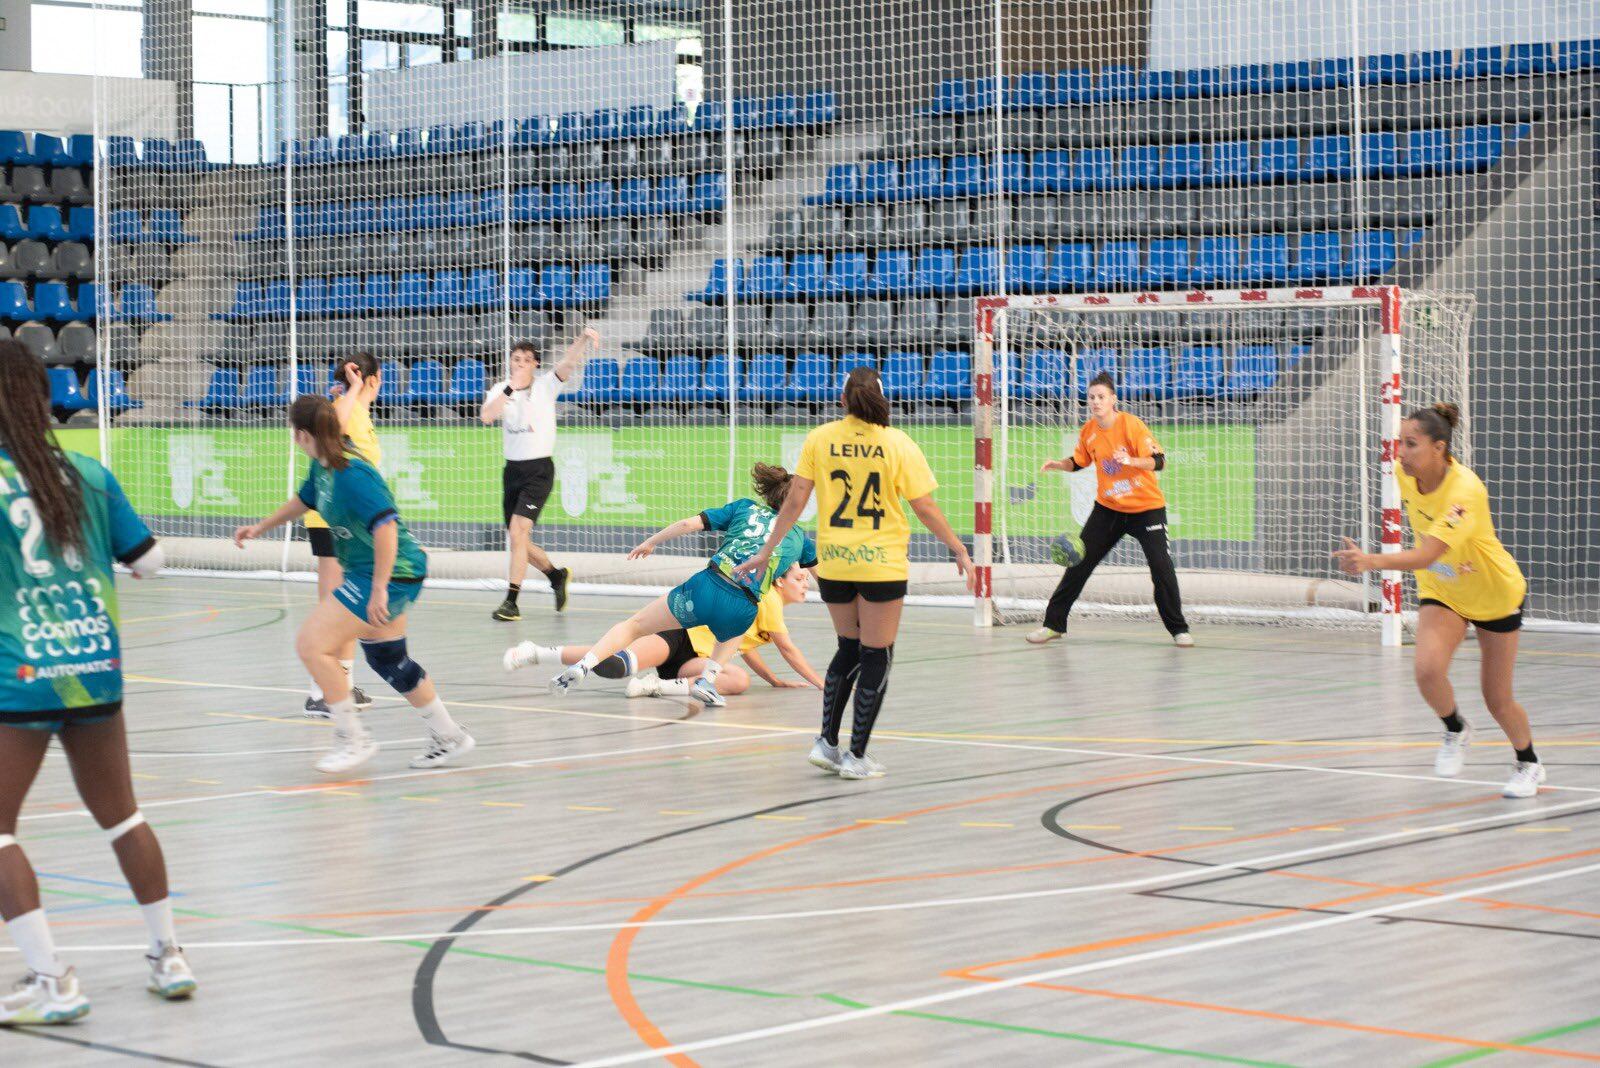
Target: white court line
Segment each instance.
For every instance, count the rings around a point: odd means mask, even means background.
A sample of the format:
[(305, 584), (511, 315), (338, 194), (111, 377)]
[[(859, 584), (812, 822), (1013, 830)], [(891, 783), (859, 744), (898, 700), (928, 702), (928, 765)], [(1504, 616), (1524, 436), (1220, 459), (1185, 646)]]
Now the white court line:
[[(508, 768), (523, 768), (546, 764), (589, 760), (748, 740), (747, 736), (735, 735), (727, 737), (697, 740), (653, 746), (556, 756), (489, 764), (467, 765), (384, 775), (361, 775), (359, 768), (346, 779), (320, 784), (255, 789), (224, 794), (209, 795), (145, 802), (140, 805), (141, 810), (187, 805), (260, 796), (300, 796), (347, 788), (348, 781), (359, 780), (368, 783), (435, 777)], [(19, 816), (19, 821), (38, 821), (90, 815), (85, 808), (46, 813)]]
[[(902, 732), (882, 731), (873, 734), (877, 740), (1079, 755), (1107, 758), (1142, 760), (1208, 766), (1260, 768), (1410, 781), (1501, 787), (1504, 781), (1461, 778), (1443, 779), (1433, 775), (1311, 765), (1069, 747), (985, 741), (974, 739), (931, 737)], [(714, 720), (686, 719), (536, 706), (520, 706), (480, 702), (454, 701), (450, 706), (517, 712), (540, 712), (560, 715), (743, 730), (810, 736), (814, 729)], [(128, 676), (146, 682), (255, 691), (301, 693), (298, 689)], [(1600, 794), (1600, 788), (1550, 784), (1544, 784), (1540, 790)], [(1250, 739), (1239, 739), (1240, 746), (1252, 744)]]
[[(142, 751), (130, 750), (129, 756), (144, 758), (180, 757), (192, 758), (199, 757), (219, 757), (316, 753), (326, 752), (327, 746), (285, 748), (233, 751), (202, 751), (186, 752), (164, 751)], [(430, 740), (427, 736), (383, 741), (378, 743), (380, 748), (393, 748)], [(308, 723), (317, 722), (308, 719)]]
[(573, 1068), (608, 1068), (828, 1027), (873, 1017), (916, 1010), (1030, 984), (1225, 948), (1246, 943), (1294, 935), (1338, 925), (1432, 907), (1454, 901), (1599, 872), (1600, 862), (1574, 868), (1340, 915), (1264, 929), (1017, 976), (884, 1004), (674, 1045), (670, 1047), (594, 1059), (579, 1063)]
[[(183, 942), (186, 949), (250, 948), (375, 943), (605, 931), (611, 932), (633, 928), (658, 928), (760, 923), (789, 920), (808, 920), (853, 915), (1005, 902), (1124, 890), (1137, 890), (1192, 879), (1203, 873), (1199, 868), (1187, 868), (1138, 878), (1037, 890), (955, 898), (925, 899), (891, 903), (811, 910), (659, 920), (537, 926), (340, 937), (265, 939)], [(1279, 866), (1286, 861), (1434, 833), (1544, 816), (1578, 807), (1600, 805), (1597, 801), (1588, 799), (1551, 806), (1405, 829), (1362, 838), (1324, 841), (1315, 845), (1233, 861), (1203, 862), (1209, 870), (1252, 869)], [(138, 946), (64, 946), (74, 952), (123, 952)]]

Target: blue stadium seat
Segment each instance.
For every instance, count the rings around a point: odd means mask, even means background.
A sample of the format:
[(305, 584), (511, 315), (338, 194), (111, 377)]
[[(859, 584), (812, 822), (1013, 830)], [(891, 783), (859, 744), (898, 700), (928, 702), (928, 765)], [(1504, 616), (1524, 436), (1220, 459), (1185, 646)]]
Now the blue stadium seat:
[(107, 219), (107, 238), (113, 242), (135, 243), (142, 241), (144, 236), (143, 219), (137, 211), (126, 209), (112, 210)]
[(1006, 249), (1004, 274), (1007, 291), (1028, 293), (1046, 290), (1049, 284), (1049, 251), (1045, 245), (1016, 245)]
[(178, 244), (194, 242), (198, 240), (184, 232), (182, 216), (179, 211), (171, 209), (155, 209), (151, 211), (149, 223), (146, 229), (146, 239), (155, 242)]
[(120, 319), (137, 322), (161, 322), (170, 321), (172, 317), (159, 312), (153, 289), (146, 285), (131, 283), (123, 287), (120, 305)]
[(1161, 148), (1154, 145), (1133, 145), (1123, 149), (1118, 160), (1115, 184), (1121, 188), (1131, 188), (1148, 189), (1158, 187), (1162, 181)]
[(1018, 392), (1024, 398), (1046, 397), (1057, 398), (1067, 396), (1071, 386), (1071, 373), (1070, 354), (1061, 350), (1039, 350), (1028, 354)]
[(962, 78), (951, 78), (940, 82), (936, 89), (935, 96), (931, 109), (935, 114), (957, 114), (966, 110), (967, 80)]
[(545, 198), (545, 217), (553, 219), (566, 219), (579, 217), (582, 213), (582, 187), (577, 183), (566, 182), (550, 185)]
[(420, 272), (408, 272), (399, 276), (395, 287), (394, 304), (395, 310), (408, 311), (420, 311), (428, 307), (431, 281), (427, 274)]
[(955, 197), (984, 195), (994, 190), (994, 176), (992, 166), (980, 155), (967, 155), (953, 158), (949, 163), (943, 188), (945, 195)]
[(944, 183), (944, 168), (943, 161), (936, 157), (918, 157), (907, 162), (903, 169), (901, 187), (902, 197), (913, 199), (931, 199), (940, 196)]
[(1109, 348), (1093, 348), (1079, 351), (1078, 355), (1074, 385), (1078, 396), (1085, 396), (1093, 378), (1103, 372), (1109, 373), (1120, 380), (1116, 350)]
[(884, 296), (906, 295), (913, 291), (911, 251), (904, 249), (882, 249), (876, 253), (870, 275), (866, 279), (865, 290), (869, 295)]
[[(146, 138), (143, 143), (142, 156), (145, 166), (157, 169), (168, 170), (173, 168), (175, 160), (174, 150), (172, 144), (164, 139), (156, 138)], [(309, 162), (320, 162), (314, 159)]]
[(1500, 76), (1504, 71), (1504, 59), (1502, 48), (1498, 46), (1491, 46), (1467, 48), (1461, 52), (1456, 71), (1458, 77), (1471, 78)]
[(786, 364), (782, 354), (768, 352), (755, 354), (742, 370), (739, 386), (739, 395), (743, 400), (776, 401), (781, 398), (786, 375)]
[(1134, 349), (1129, 353), (1124, 377), (1118, 383), (1118, 393), (1134, 399), (1164, 399), (1172, 396), (1172, 364), (1170, 352), (1165, 347), (1144, 347)]
[(1160, 167), (1160, 184), (1168, 188), (1200, 185), (1204, 181), (1207, 173), (1204, 146), (1199, 144), (1180, 144), (1169, 146), (1163, 150)]
[(1600, 68), (1600, 40), (1591, 39), (1565, 42), (1561, 47), (1557, 69), (1563, 72)]
[(1193, 283), (1193, 270), (1191, 265), (1189, 240), (1183, 238), (1153, 240), (1149, 244), (1142, 284), (1154, 286), (1187, 286)]
[(824, 90), (807, 93), (802, 102), (799, 119), (803, 125), (816, 125), (830, 123), (837, 119), (838, 111), (837, 95), (833, 91)]
[(1104, 189), (1111, 188), (1115, 183), (1115, 168), (1112, 148), (1087, 148), (1078, 150), (1071, 156), (1070, 172), (1067, 188), (1079, 190)]
[(688, 401), (694, 399), (699, 395), (700, 381), (700, 362), (694, 355), (671, 355), (666, 359), (662, 375), (659, 395), (661, 400), (676, 401)]
[(35, 284), (33, 300), (35, 317), (45, 321), (62, 323), (76, 320), (76, 311), (65, 283), (40, 281)]
[(590, 138), (599, 140), (614, 139), (622, 136), (622, 120), (620, 111), (615, 108), (604, 108), (593, 112), (588, 123), (588, 131)]
[(1250, 237), (1247, 242), (1241, 283), (1248, 285), (1258, 285), (1287, 282), (1290, 276), (1288, 236), (1283, 234), (1261, 234)]
[(293, 387), (288, 396), (289, 400), (305, 395), (327, 395), (329, 383), (319, 382), (318, 368), (308, 363), (303, 363), (296, 367), (293, 378)]
[[(106, 138), (106, 161), (108, 166), (115, 168), (132, 168), (140, 166), (135, 139), (124, 135), (114, 135)], [(5, 149), (0, 146), (0, 160), (5, 157)], [(2, 138), (4, 132), (0, 132)]]
[(1365, 132), (1361, 137), (1362, 166), (1366, 175), (1390, 177), (1398, 173), (1399, 159), (1398, 138), (1396, 133), (1392, 131)]
[(435, 358), (422, 358), (412, 362), (406, 370), (405, 388), (388, 401), (395, 406), (412, 408), (445, 403), (448, 395), (445, 384), (445, 370), (442, 362)]
[(706, 357), (701, 366), (701, 379), (697, 393), (700, 398), (716, 400), (727, 400), (730, 395), (730, 378), (729, 355), (725, 352), (718, 352)]
[(450, 372), (448, 391), (445, 398), (448, 403), (464, 405), (481, 403), (487, 392), (487, 369), (481, 360), (469, 357), (457, 360)]
[(616, 189), (611, 181), (595, 181), (584, 184), (579, 213), (588, 217), (611, 218), (616, 212)]
[(1397, 234), (1391, 230), (1370, 230), (1355, 234), (1349, 244), (1349, 253), (1343, 276), (1353, 281), (1374, 279), (1392, 270), (1397, 260), (1398, 253)]
[(580, 265), (574, 280), (572, 299), (575, 305), (593, 307), (610, 301), (612, 292), (612, 274), (611, 265), (607, 263), (589, 263)]
[(78, 286), (77, 293), (74, 303), (75, 309), (71, 321), (90, 323), (97, 319), (98, 299), (99, 295), (98, 284), (94, 282), (83, 282)]
[(560, 399), (590, 403), (610, 403), (618, 398), (620, 387), (620, 366), (614, 358), (597, 356), (588, 360), (582, 371), (582, 378), (579, 390), (562, 393)]
[(345, 220), (345, 232), (355, 234), (365, 234), (378, 232), (384, 229), (384, 217), (377, 202), (372, 200), (357, 200), (350, 203)]
[(862, 199), (870, 201), (886, 201), (899, 199), (901, 193), (900, 184), (900, 167), (898, 162), (893, 160), (878, 160), (868, 164), (863, 176), (862, 189)]
[(970, 356), (964, 351), (942, 350), (934, 353), (931, 359), (927, 382), (927, 393), (932, 399), (945, 400), (960, 400), (969, 397), (972, 391)]
[(1000, 251), (997, 247), (983, 246), (964, 250), (961, 255), (957, 272), (956, 287), (959, 292), (971, 294), (988, 293), (998, 290), (1000, 259)]
[(69, 240), (69, 235), (59, 207), (55, 205), (46, 205), (34, 204), (27, 211), (27, 229), (29, 237), (52, 242)]
[(1408, 81), (1408, 56), (1404, 54), (1380, 54), (1363, 56), (1359, 75), (1362, 83), (1369, 85), (1389, 84)]
[(325, 311), (331, 315), (341, 315), (354, 314), (360, 311), (363, 292), (363, 280), (361, 276), (350, 275), (333, 278), (328, 284)]
[(58, 412), (69, 413), (91, 409), (95, 406), (80, 389), (76, 374), (72, 369), (64, 367), (50, 367), (49, 372), (51, 407)]
[(507, 275), (507, 300), (512, 307), (523, 308), (538, 306), (540, 302), (538, 270), (533, 268), (518, 268), (510, 269)]
[(715, 212), (723, 210), (726, 197), (726, 184), (725, 175), (719, 172), (701, 174), (693, 180), (688, 210), (695, 213)]
[(1330, 178), (1347, 178), (1353, 173), (1350, 139), (1348, 135), (1327, 135), (1309, 138), (1304, 143), (1299, 175), (1302, 180)]
[(1206, 180), (1213, 184), (1239, 184), (1248, 180), (1251, 174), (1251, 142), (1247, 140), (1217, 142), (1212, 145), (1210, 166), (1206, 173)]
[(1096, 259), (1096, 285), (1103, 289), (1114, 289), (1133, 288), (1139, 285), (1141, 274), (1141, 251), (1138, 241), (1109, 242), (1099, 247)]
[(992, 388), (995, 396), (1015, 395), (1022, 389), (1023, 373), (1020, 354), (1012, 353), (1002, 359), (997, 356), (994, 362), (992, 372)]
[(834, 368), (834, 376), (831, 385), (831, 393), (836, 396), (841, 394), (848, 375), (857, 367), (877, 368), (877, 358), (873, 353), (862, 351), (854, 351), (842, 353)]
[(831, 357), (824, 353), (814, 352), (802, 352), (797, 355), (793, 371), (783, 392), (787, 399), (803, 401), (820, 401), (837, 396), (833, 382)]
[[(544, 188), (539, 185), (524, 185), (515, 187), (512, 191), (511, 208), (512, 220), (519, 222), (539, 221), (547, 217)], [(386, 205), (395, 202), (386, 200)]]
[(1241, 396), (1258, 394), (1271, 389), (1275, 383), (1279, 373), (1279, 356), (1276, 348), (1271, 345), (1240, 346), (1229, 365), (1224, 391), (1231, 395)]
[(1056, 245), (1051, 249), (1046, 288), (1050, 290), (1078, 291), (1093, 287), (1095, 276), (1095, 245), (1084, 243)]
[(956, 251), (949, 248), (922, 248), (917, 254), (913, 276), (913, 290), (922, 295), (940, 294), (954, 291), (956, 282)]
[(1424, 52), (1410, 54), (1407, 59), (1406, 80), (1411, 83), (1431, 82), (1451, 77), (1452, 60), (1451, 53), (1447, 50), (1433, 50)]
[(809, 203), (826, 203), (853, 202), (860, 199), (863, 187), (862, 171), (859, 164), (839, 164), (830, 166), (826, 174), (823, 193), (819, 196), (806, 198)]
[(1201, 286), (1231, 286), (1239, 281), (1241, 274), (1241, 247), (1238, 239), (1231, 237), (1205, 237), (1200, 240), (1192, 276), (1194, 284)]
[(1208, 398), (1217, 396), (1221, 393), (1224, 374), (1224, 354), (1222, 348), (1215, 346), (1191, 346), (1183, 349), (1180, 353), (1173, 382), (1172, 393), (1177, 398)]
[(1033, 153), (1030, 158), (1027, 186), (1027, 190), (1033, 192), (1056, 192), (1071, 189), (1072, 153), (1062, 150), (1044, 150)]
[(1001, 177), (1002, 189), (1009, 193), (1018, 193), (1027, 192), (1029, 188), (1028, 167), (1030, 158), (1028, 153), (1012, 152), (1001, 154)]
[(1504, 130), (1499, 124), (1466, 126), (1458, 131), (1454, 154), (1454, 169), (1460, 171), (1474, 171), (1490, 168), (1499, 162), (1504, 152)]
[(912, 351), (894, 351), (887, 354), (881, 367), (882, 387), (885, 395), (892, 400), (920, 395), (924, 388), (924, 367), (922, 354)]
[(1310, 232), (1298, 235), (1294, 260), (1293, 281), (1299, 284), (1321, 283), (1325, 284), (1343, 281), (1346, 277), (1339, 232)]
[(445, 216), (444, 199), (436, 194), (423, 194), (412, 199), (409, 211), (409, 229), (435, 229), (443, 227)]
[[(264, 286), (261, 282), (244, 281), (237, 284), (234, 291), (233, 303), (229, 310), (222, 314), (222, 318), (235, 320), (253, 318), (259, 315), (264, 301)], [(113, 311), (113, 317), (117, 314)]]
[(296, 288), (295, 303), (297, 314), (307, 316), (321, 316), (327, 312), (328, 283), (325, 278), (313, 277), (301, 280)]
[(651, 213), (662, 215), (689, 212), (697, 209), (695, 200), (691, 197), (690, 187), (687, 178), (680, 176), (668, 176), (659, 180), (652, 192)]
[(287, 280), (276, 280), (263, 285), (259, 314), (263, 316), (278, 317), (287, 317), (290, 311), (291, 297), (291, 286)]
[(396, 307), (396, 300), (393, 278), (386, 274), (375, 274), (366, 276), (363, 282), (361, 295), (357, 305), (357, 310), (367, 313), (379, 313), (388, 311)]
[(784, 292), (791, 297), (820, 297), (827, 291), (828, 261), (826, 254), (807, 253), (795, 256), (790, 262)]
[(213, 369), (204, 393), (200, 399), (184, 401), (184, 407), (209, 411), (230, 410), (241, 406), (241, 391), (240, 376), (237, 369), (224, 367)]
[(1261, 182), (1294, 181), (1300, 177), (1299, 139), (1290, 137), (1263, 140), (1257, 143), (1255, 166), (1253, 172), (1254, 179)]
[(655, 357), (636, 355), (623, 364), (618, 384), (617, 399), (624, 403), (645, 403), (660, 399), (661, 386), (660, 375), (660, 366)]
[(20, 281), (0, 281), (0, 318), (15, 321), (26, 321), (34, 318), (33, 309), (28, 297), (26, 285)]
[(266, 408), (283, 407), (287, 400), (277, 367), (269, 365), (255, 365), (248, 368), (240, 399), (240, 406), (246, 408)]
[(574, 273), (571, 267), (563, 265), (551, 265), (543, 268), (539, 275), (539, 292), (541, 303), (549, 307), (562, 308), (573, 306), (576, 299), (576, 287)]
[(18, 164), (27, 165), (31, 163), (33, 156), (27, 133), (16, 130), (0, 130), (0, 164)]
[(787, 284), (785, 260), (781, 257), (763, 256), (753, 258), (737, 285), (738, 296), (755, 299), (768, 300), (778, 299), (785, 294)]
[(467, 308), (488, 309), (500, 306), (503, 300), (499, 272), (492, 270), (480, 269), (468, 272), (464, 287), (464, 303)]
[[(720, 302), (728, 295), (728, 267), (725, 258), (718, 258), (714, 260), (706, 286), (702, 289), (687, 295), (687, 299), (701, 301)], [(742, 260), (735, 260), (734, 273), (736, 286), (741, 272)]]
[(18, 205), (13, 204), (0, 204), (0, 240), (11, 242), (19, 241), (29, 237), (28, 227), (24, 224)]
[(622, 180), (618, 185), (614, 212), (617, 216), (631, 217), (647, 215), (651, 213), (655, 190), (654, 184), (647, 179), (638, 178)]
[(32, 156), (34, 162), (41, 166), (72, 166), (62, 138), (38, 132), (34, 137)]

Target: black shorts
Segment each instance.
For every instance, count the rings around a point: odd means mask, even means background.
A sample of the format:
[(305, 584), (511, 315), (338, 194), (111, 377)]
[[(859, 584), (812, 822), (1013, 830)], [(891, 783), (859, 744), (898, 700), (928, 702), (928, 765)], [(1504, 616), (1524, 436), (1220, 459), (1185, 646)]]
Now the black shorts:
[(667, 659), (655, 669), (662, 680), (676, 680), (683, 667), (699, 656), (693, 647), (687, 630), (681, 627), (659, 633), (668, 646)]
[(870, 603), (885, 603), (904, 599), (907, 594), (908, 584), (907, 580), (883, 581), (855, 581), (826, 579), (819, 576), (817, 581), (822, 602), (833, 604), (851, 603), (858, 596)]
[(506, 461), (503, 471), (503, 486), (502, 507), (504, 525), (509, 526), (513, 516), (522, 516), (536, 525), (553, 488), (555, 467), (549, 456), (530, 460)]
[(1505, 617), (1493, 620), (1483, 621), (1468, 619), (1443, 602), (1432, 598), (1422, 598), (1419, 605), (1433, 605), (1443, 608), (1456, 614), (1479, 630), (1494, 633), (1514, 633), (1522, 628), (1522, 613), (1520, 605), (1517, 611)]
[(330, 529), (326, 527), (306, 527), (312, 555), (318, 558), (332, 558), (336, 556), (334, 539)]

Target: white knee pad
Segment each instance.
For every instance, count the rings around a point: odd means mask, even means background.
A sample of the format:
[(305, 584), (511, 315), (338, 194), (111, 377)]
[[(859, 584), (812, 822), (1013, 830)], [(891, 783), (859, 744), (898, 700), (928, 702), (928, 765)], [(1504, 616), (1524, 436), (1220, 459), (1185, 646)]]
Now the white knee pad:
[(113, 843), (125, 834), (139, 826), (145, 824), (146, 820), (141, 811), (136, 810), (133, 814), (114, 826), (105, 830), (108, 841)]
[(13, 846), (18, 844), (16, 839), (13, 835), (7, 834), (0, 834), (0, 850)]

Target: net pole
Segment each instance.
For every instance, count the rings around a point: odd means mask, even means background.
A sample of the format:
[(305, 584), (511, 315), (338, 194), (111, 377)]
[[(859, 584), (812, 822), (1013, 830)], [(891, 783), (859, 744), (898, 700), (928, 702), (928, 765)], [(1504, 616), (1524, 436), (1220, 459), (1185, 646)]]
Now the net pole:
[(722, 157), (725, 179), (725, 188), (722, 224), (723, 234), (727, 350), (725, 354), (728, 372), (728, 439), (726, 497), (731, 501), (735, 496), (737, 452), (737, 418), (735, 402), (738, 390), (737, 373), (738, 336), (736, 322), (736, 290), (739, 273), (734, 257), (735, 184), (734, 180), (733, 35), (733, 0), (723, 0), (723, 88)]
[[(1381, 554), (1388, 556), (1401, 552), (1401, 501), (1394, 469), (1398, 452), (1401, 421), (1402, 373), (1401, 290), (1394, 285), (1381, 290), (1382, 328), (1386, 367), (1380, 399), (1383, 438), (1381, 471), (1382, 521)], [(1399, 647), (1403, 642), (1402, 617), (1403, 576), (1399, 570), (1384, 569), (1381, 578), (1382, 602), (1381, 644), (1386, 647)]]
[[(296, 11), (295, 0), (285, 0), (284, 9), (288, 32), (285, 52), (284, 155), (285, 248), (286, 274), (289, 281), (287, 338), (288, 358), (288, 376), (285, 397), (295, 388), (298, 370), (298, 284), (293, 166), (298, 131)], [(286, 496), (295, 493), (295, 452), (292, 435), (285, 419), (286, 454), (285, 473)], [(287, 575), (293, 527), (292, 523), (283, 525), (280, 571)]]
[(974, 541), (973, 552), (975, 563), (974, 626), (990, 627), (994, 626), (992, 573), (993, 569), (993, 537), (992, 526), (994, 481), (993, 462), (993, 347), (995, 320), (1004, 301), (980, 298), (976, 310), (976, 335), (972, 365), (974, 404)]
[[(109, 470), (113, 470), (109, 433), (110, 415), (105, 382), (111, 370), (110, 332), (108, 328), (112, 321), (110, 295), (112, 291), (107, 271), (109, 261), (105, 251), (108, 237), (109, 171), (106, 143), (104, 83), (102, 77), (97, 75), (92, 79), (93, 95), (92, 131), (95, 147), (95, 164), (91, 177), (94, 204), (100, 209), (95, 212), (95, 240), (93, 252), (93, 275), (96, 280), (96, 323), (100, 325), (96, 333), (96, 356), (100, 373), (97, 406), (99, 460)], [(100, 44), (99, 18), (92, 19), (91, 50), (98, 57)]]

